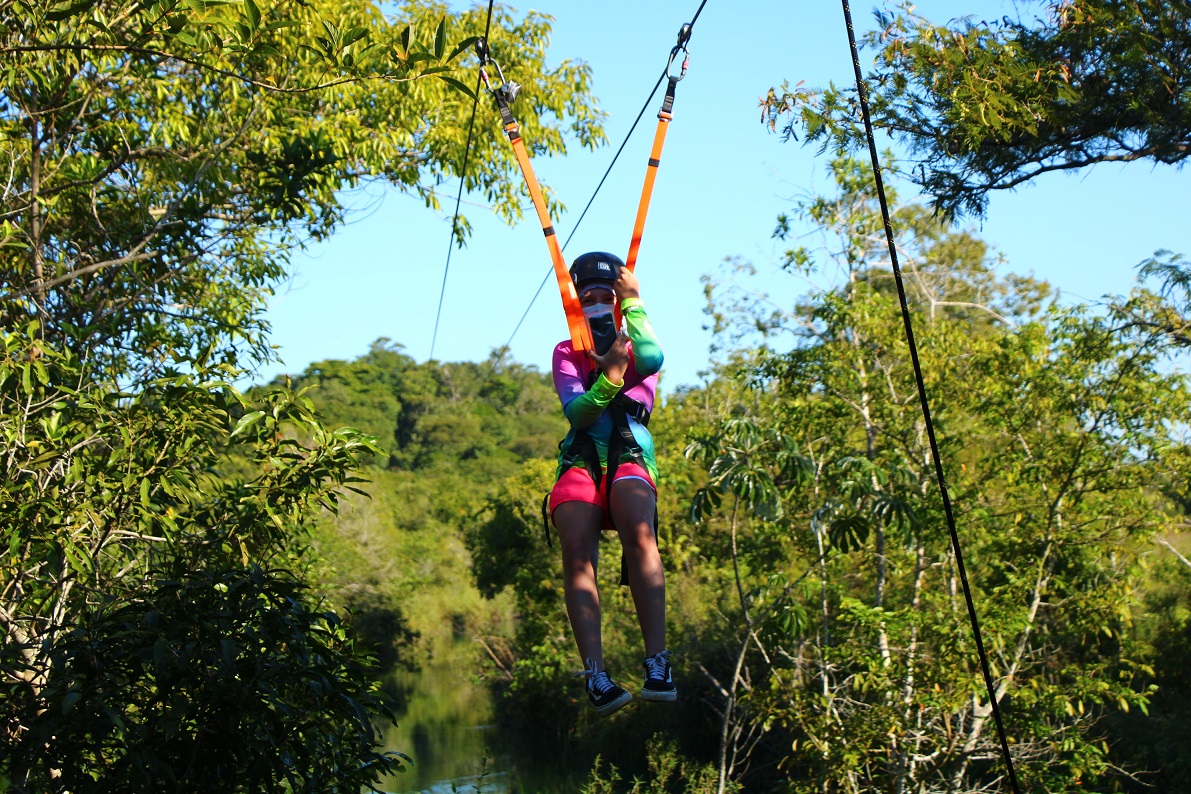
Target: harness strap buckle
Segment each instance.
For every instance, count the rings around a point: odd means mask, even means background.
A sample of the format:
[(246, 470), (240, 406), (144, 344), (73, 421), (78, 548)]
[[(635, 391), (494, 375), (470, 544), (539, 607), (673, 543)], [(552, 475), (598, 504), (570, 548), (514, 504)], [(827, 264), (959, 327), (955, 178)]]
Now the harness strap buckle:
[(512, 103), (521, 89), (521, 85), (511, 81), (504, 81), (502, 75), (502, 84), (500, 88), (496, 90), (496, 93), (501, 96), (506, 103)]
[(624, 410), (627, 415), (647, 428), (652, 414), (644, 403), (628, 397), (622, 393), (618, 393), (612, 401)]

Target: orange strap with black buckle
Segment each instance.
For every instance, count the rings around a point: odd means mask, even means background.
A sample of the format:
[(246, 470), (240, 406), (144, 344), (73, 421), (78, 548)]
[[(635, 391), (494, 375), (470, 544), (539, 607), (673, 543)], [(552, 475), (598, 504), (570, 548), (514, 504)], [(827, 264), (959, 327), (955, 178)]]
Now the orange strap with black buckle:
[[(572, 280), (540, 187), (535, 175), (525, 146), (519, 132), (519, 126), (512, 113), (510, 105), (521, 87), (505, 79), (499, 64), (490, 58), (486, 40), (482, 38), (476, 42), (475, 48), (481, 63), (481, 77), (485, 85), (495, 98), (506, 132), (521, 170), (548, 245), (573, 347), (580, 352), (594, 349), (589, 327), (584, 317), (578, 294)], [(489, 62), (495, 65), (501, 84), (493, 90), (485, 67)]]
[[(630, 272), (634, 272), (658, 168), (669, 124), (672, 119), (672, 112), (676, 86), (685, 76), (689, 65), (689, 53), (686, 48), (686, 44), (689, 39), (691, 28), (690, 24), (684, 24), (678, 33), (678, 43), (672, 48), (666, 70), (668, 84), (664, 100), (658, 115), (658, 125), (656, 129), (628, 252), (625, 262)], [(682, 57), (680, 73), (676, 76), (671, 72), (674, 61), (681, 52)], [(621, 315), (619, 305), (614, 309), (616, 328), (621, 327)]]

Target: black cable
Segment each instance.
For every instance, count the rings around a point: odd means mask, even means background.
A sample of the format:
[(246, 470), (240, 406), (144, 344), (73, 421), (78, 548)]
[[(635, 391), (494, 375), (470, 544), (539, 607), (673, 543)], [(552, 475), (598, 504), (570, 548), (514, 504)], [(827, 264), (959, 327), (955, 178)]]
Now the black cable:
[(859, 98), (892, 267), (898, 293), (905, 332), (914, 371), (918, 394), (953, 549), (987, 691), (1012, 789), (1015, 794), (1020, 792), (973, 600), (964, 564), (957, 530), (932, 421), (927, 394), (912, 326), (912, 322), (897, 256), (895, 242), (869, 110), (867, 89), (863, 78), (848, 0), (841, 0), (844, 14)]
[(571, 232), (562, 246), (562, 250), (564, 251), (582, 222), (604, 183), (639, 123), (661, 84), (666, 77), (666, 70), (664, 69), (644, 103), (625, 138), (615, 154)]
[[(564, 252), (583, 220), (611, 171), (653, 99), (658, 89), (667, 76), (668, 66), (662, 72), (617, 151), (563, 245), (561, 249)], [(552, 266), (542, 280), (506, 343), (499, 350), (497, 360), (509, 350), (512, 342), (553, 272)], [(708, 0), (702, 1), (688, 25), (687, 33), (688, 37), (690, 32)]]
[[(429, 359), (434, 360), (434, 352), (444, 299), (451, 256), (458, 236), (458, 220), (460, 209), (462, 193), (465, 187), (467, 164), (470, 151), (481, 86), (481, 78), (477, 76), (473, 105), (470, 118), (467, 137), (460, 175), (460, 183), (451, 228), (448, 251), (440, 293)], [(484, 36), (487, 41), (490, 29), (494, 0), (489, 0)]]

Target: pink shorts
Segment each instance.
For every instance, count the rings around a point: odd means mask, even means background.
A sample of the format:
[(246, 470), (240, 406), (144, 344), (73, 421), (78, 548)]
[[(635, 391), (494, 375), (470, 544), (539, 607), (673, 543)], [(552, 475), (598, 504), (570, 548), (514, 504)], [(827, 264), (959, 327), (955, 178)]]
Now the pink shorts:
[[(552, 523), (555, 509), (560, 505), (566, 502), (578, 501), (596, 505), (603, 509), (605, 516), (605, 528), (610, 528), (610, 524), (607, 520), (608, 516), (607, 496), (609, 483), (607, 477), (602, 477), (598, 490), (588, 470), (581, 466), (573, 466), (561, 475), (552, 489), (549, 499), (549, 510)], [(647, 470), (638, 464), (631, 462), (623, 462), (618, 465), (615, 475), (615, 482), (634, 478), (644, 480), (656, 493), (656, 486)]]

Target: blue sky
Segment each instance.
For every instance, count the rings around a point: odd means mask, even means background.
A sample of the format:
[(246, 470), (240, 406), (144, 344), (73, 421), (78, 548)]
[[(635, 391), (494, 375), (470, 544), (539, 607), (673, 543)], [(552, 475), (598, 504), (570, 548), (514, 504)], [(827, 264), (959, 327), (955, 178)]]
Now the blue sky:
[[(770, 239), (776, 215), (790, 208), (793, 197), (829, 189), (824, 160), (811, 148), (767, 132), (759, 120), (758, 98), (785, 79), (814, 87), (851, 82), (851, 66), (840, 4), (832, 0), (785, 2), (709, 0), (691, 38), (691, 68), (679, 90), (639, 261), (643, 297), (667, 354), (662, 388), (695, 383), (708, 358), (701, 275), (717, 273), (727, 256), (752, 261), (765, 288), (787, 279), (775, 267), (782, 247)], [(389, 337), (420, 362), (429, 356), (456, 185), (444, 189), (444, 213), (427, 210), (417, 199), (377, 188), (348, 200), (367, 209), (327, 241), (294, 258), (293, 279), (280, 286), (266, 313), (283, 363), (265, 368), (258, 378), (301, 371), (314, 360), (356, 358), (378, 337)], [(1065, 300), (1091, 300), (1130, 289), (1136, 264), (1162, 248), (1191, 253), (1191, 225), (1186, 222), (1191, 186), (1188, 173), (1143, 162), (1123, 166), (1105, 165), (1072, 174), (1050, 174), (1015, 192), (995, 194), (977, 232), (1005, 257), (1008, 269), (1046, 279), (1062, 291)], [(548, 60), (579, 59), (590, 62), (611, 145), (591, 152), (575, 147), (567, 157), (537, 160), (534, 169), (569, 207), (554, 223), (564, 241), (659, 74), (680, 24), (694, 13), (697, 1), (579, 3), (541, 0), (513, 5), (520, 12), (533, 8), (556, 18)], [(453, 253), (435, 356), (442, 361), (482, 360), (506, 341), (551, 263), (534, 217), (511, 229), (481, 206), (463, 205), (474, 229), (466, 247)], [(567, 251), (569, 259), (587, 250), (626, 251), (657, 115), (655, 99)], [(512, 343), (513, 357), (548, 371), (551, 351), (567, 331), (556, 291), (549, 283)], [(1014, 3), (997, 0), (925, 0), (916, 9), (937, 23), (968, 13), (985, 18), (1013, 12)], [(872, 3), (853, 3), (857, 32), (872, 28)], [(497, 124), (495, 110), (482, 102), (478, 123)]]

